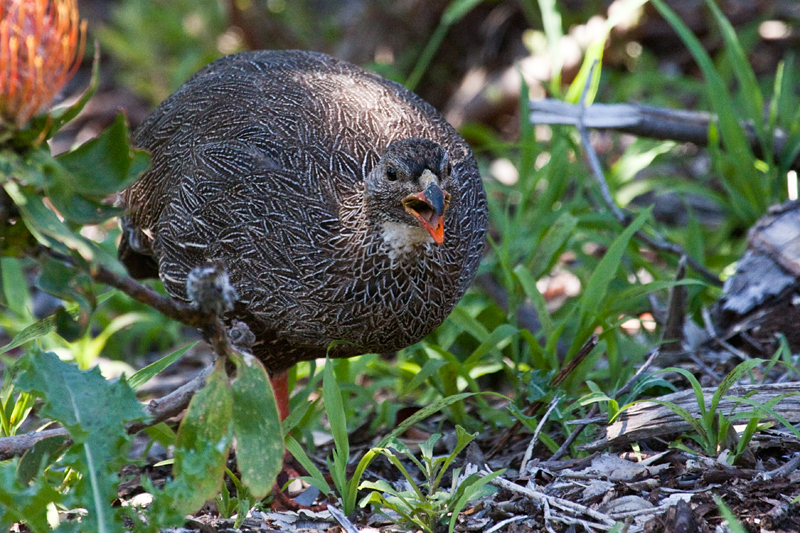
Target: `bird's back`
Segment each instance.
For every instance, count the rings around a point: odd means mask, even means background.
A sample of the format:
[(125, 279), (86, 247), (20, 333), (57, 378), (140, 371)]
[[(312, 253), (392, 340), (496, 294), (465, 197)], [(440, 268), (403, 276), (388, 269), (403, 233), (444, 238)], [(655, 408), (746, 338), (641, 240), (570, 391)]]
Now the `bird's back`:
[[(245, 321), (258, 338), (253, 350), (276, 373), (300, 360), (323, 356), (331, 340), (346, 340), (334, 350), (334, 355), (347, 356), (370, 351), (391, 351), (414, 343), (440, 324), (462, 296), (477, 269), (486, 227), (486, 202), (476, 165), (468, 146), (431, 106), (399, 85), (320, 53), (292, 52), (249, 52), (223, 58), (203, 69), (164, 102), (134, 134), (134, 144), (152, 152), (152, 169), (121, 196), (128, 210), (120, 256), (133, 273), (148, 271), (141, 259), (152, 258), (169, 294), (185, 300), (185, 279), (193, 266), (222, 259), (241, 298), (230, 317)], [(449, 231), (444, 245), (422, 245), (418, 253), (397, 257), (366, 223), (363, 214), (364, 179), (391, 142), (410, 137), (426, 138), (441, 144), (450, 154), (457, 186), (447, 215)]]

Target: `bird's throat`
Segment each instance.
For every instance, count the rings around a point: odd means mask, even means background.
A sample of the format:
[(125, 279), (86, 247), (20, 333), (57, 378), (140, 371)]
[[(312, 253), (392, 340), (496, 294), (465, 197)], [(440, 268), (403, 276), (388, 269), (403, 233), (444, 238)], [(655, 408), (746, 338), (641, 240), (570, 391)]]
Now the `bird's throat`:
[(413, 252), (418, 246), (430, 244), (434, 244), (434, 240), (428, 231), (422, 227), (417, 225), (413, 226), (402, 223), (390, 221), (386, 221), (381, 224), (381, 232), (384, 242), (390, 247), (390, 254), (394, 259)]

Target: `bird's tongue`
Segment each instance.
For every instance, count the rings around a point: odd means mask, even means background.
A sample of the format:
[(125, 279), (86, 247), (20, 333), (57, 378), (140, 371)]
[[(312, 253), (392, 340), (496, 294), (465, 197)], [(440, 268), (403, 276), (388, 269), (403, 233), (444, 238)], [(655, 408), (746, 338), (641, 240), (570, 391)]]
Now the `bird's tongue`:
[(444, 240), (444, 219), (442, 215), (437, 214), (422, 192), (408, 197), (403, 201), (404, 208), (417, 219), (419, 223), (431, 236), (436, 244), (442, 244)]
[(416, 215), (423, 228), (426, 229), (437, 244), (442, 244), (444, 240), (444, 222), (443, 217), (431, 211), (429, 220), (422, 215)]

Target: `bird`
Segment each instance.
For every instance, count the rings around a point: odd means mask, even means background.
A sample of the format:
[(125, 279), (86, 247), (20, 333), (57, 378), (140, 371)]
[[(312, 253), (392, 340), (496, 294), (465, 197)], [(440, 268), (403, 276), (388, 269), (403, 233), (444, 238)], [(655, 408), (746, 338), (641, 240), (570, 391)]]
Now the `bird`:
[(118, 256), (133, 278), (159, 277), (171, 297), (187, 302), (186, 280), (193, 268), (210, 263), (223, 264), (238, 298), (223, 320), (246, 324), (255, 338), (250, 349), (270, 374), (282, 420), (288, 413), (287, 371), (297, 362), (326, 357), (348, 357), (369, 353), (391, 353), (419, 342), (445, 320), (465, 293), (480, 264), (488, 220), (487, 198), (475, 158), (468, 144), (434, 107), (401, 85), (352, 64), (318, 52), (291, 50), (244, 52), (223, 57), (200, 70), (158, 106), (132, 134), (132, 145), (151, 152), (151, 168), (120, 194), (122, 235)]

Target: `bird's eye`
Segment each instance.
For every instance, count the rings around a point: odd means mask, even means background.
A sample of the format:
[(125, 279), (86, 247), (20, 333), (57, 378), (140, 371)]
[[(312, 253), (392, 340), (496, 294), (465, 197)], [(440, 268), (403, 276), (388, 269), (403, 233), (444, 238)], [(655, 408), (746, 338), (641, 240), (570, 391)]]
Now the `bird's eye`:
[(391, 181), (396, 181), (397, 179), (397, 172), (395, 168), (391, 166), (387, 168), (386, 173), (387, 179)]

